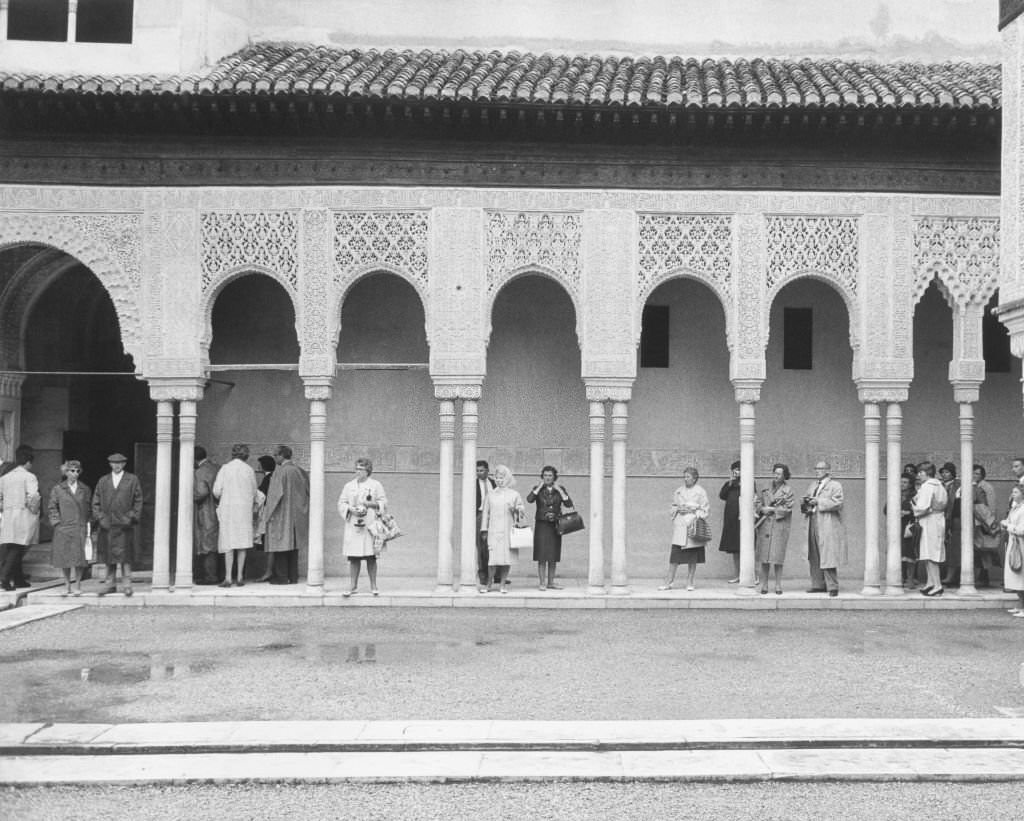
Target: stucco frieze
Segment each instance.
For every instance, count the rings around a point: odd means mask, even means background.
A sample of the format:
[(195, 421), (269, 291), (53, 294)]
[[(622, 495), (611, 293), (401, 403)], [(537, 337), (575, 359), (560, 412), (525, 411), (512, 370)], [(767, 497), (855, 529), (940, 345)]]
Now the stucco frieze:
[(292, 294), (298, 289), (299, 269), (299, 215), (294, 211), (276, 211), (263, 209), (250, 211), (206, 212), (200, 213), (202, 290), (207, 292), (216, 287), (224, 277), (246, 270), (258, 270), (277, 278)]
[(914, 259), (914, 301), (919, 301), (932, 280), (937, 277), (957, 307), (971, 302), (986, 304), (998, 286), (1000, 250), (1000, 221), (997, 217), (919, 216), (914, 219), (913, 245)]
[(487, 263), (486, 268), (487, 292), (492, 295), (496, 294), (507, 281), (519, 274), (533, 269), (543, 271), (561, 283), (573, 295), (578, 295), (581, 287), (582, 263), (582, 242), (581, 215), (577, 213), (540, 212), (487, 210), (485, 214)]

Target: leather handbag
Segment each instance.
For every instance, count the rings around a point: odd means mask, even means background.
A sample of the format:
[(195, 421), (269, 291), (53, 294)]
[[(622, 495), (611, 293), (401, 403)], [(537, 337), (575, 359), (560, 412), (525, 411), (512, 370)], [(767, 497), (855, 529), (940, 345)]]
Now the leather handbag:
[(579, 531), (584, 529), (584, 523), (581, 515), (576, 510), (571, 510), (560, 515), (556, 520), (556, 531), (562, 536)]
[(692, 541), (704, 544), (711, 541), (712, 537), (710, 526), (705, 518), (695, 517), (688, 526), (688, 536)]
[(524, 527), (513, 527), (510, 536), (510, 549), (516, 550), (532, 548), (534, 540), (533, 528), (529, 526)]
[(1013, 536), (1010, 541), (1007, 554), (1007, 563), (1011, 571), (1015, 572), (1019, 572), (1024, 564), (1024, 551), (1022, 551), (1021, 543), (1022, 537), (1017, 536)]

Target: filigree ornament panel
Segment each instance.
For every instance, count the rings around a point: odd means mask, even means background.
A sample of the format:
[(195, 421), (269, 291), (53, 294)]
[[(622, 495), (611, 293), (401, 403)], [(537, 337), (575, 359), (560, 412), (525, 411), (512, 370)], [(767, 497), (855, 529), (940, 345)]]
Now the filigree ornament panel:
[(768, 216), (766, 220), (768, 265), (767, 284), (770, 293), (795, 276), (814, 273), (832, 280), (850, 295), (856, 294), (859, 268), (859, 241), (858, 218), (849, 216)]
[(489, 295), (496, 293), (514, 272), (533, 266), (539, 266), (554, 274), (573, 293), (579, 293), (581, 278), (581, 216), (575, 213), (486, 211), (487, 285)]
[(958, 306), (971, 302), (986, 304), (998, 286), (1000, 246), (1000, 226), (998, 218), (922, 217), (915, 220), (914, 233), (914, 302), (921, 298), (933, 278), (937, 276)]
[(638, 213), (639, 305), (667, 277), (684, 272), (698, 275), (725, 296), (729, 295), (732, 271), (732, 216), (705, 214), (662, 214)]
[(334, 256), (339, 281), (352, 273), (376, 265), (403, 272), (416, 283), (423, 294), (427, 291), (430, 270), (429, 247), (430, 224), (429, 212), (421, 210), (403, 211), (346, 211), (334, 212)]
[(275, 272), (293, 291), (297, 288), (299, 267), (299, 230), (297, 215), (290, 211), (265, 211), (261, 212), (205, 212), (200, 215), (202, 256), (201, 268), (203, 292), (207, 291), (223, 274), (250, 267)]

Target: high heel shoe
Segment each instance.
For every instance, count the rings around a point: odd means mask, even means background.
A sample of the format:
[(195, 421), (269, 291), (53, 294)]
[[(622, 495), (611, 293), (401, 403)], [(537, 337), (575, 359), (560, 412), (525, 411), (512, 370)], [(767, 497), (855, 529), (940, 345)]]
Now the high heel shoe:
[(777, 595), (781, 595), (783, 594), (783, 590), (780, 585), (775, 588), (775, 594)]
[(759, 591), (761, 595), (766, 595), (768, 591), (767, 586), (766, 584), (761, 586), (760, 591)]

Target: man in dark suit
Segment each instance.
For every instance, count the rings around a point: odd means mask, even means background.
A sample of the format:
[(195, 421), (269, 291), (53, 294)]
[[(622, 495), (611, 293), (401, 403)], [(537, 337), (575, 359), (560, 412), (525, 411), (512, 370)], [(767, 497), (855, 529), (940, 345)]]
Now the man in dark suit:
[(488, 582), (488, 549), (487, 544), (481, 533), (483, 505), (487, 494), (497, 485), (489, 476), (489, 463), (483, 459), (476, 462), (476, 538), (478, 573), (478, 579), (481, 586), (486, 586)]
[(142, 515), (143, 497), (139, 478), (125, 470), (127, 459), (122, 453), (115, 453), (107, 457), (111, 472), (98, 479), (92, 502), (93, 517), (99, 522), (99, 535), (97, 547), (97, 559), (107, 566), (106, 584), (96, 594), (101, 596), (116, 592), (116, 567), (121, 564), (123, 594), (127, 597), (132, 595), (132, 565), (134, 561), (137, 542), (137, 527)]

